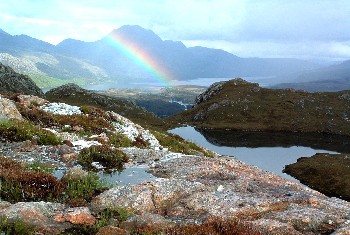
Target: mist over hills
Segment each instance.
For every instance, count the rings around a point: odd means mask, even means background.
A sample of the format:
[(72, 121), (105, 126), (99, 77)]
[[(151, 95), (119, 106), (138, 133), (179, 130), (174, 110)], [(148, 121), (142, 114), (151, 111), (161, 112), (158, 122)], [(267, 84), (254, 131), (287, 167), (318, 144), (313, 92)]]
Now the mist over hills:
[(284, 58), (241, 58), (223, 50), (200, 47), (186, 47), (182, 42), (163, 40), (151, 30), (146, 30), (139, 26), (122, 26), (121, 28), (114, 30), (103, 39), (93, 42), (86, 42), (73, 39), (64, 40), (56, 46), (40, 40), (25, 35), (13, 36), (1, 30), (0, 35), (0, 62), (13, 67), (16, 71), (30, 75), (40, 87), (48, 87), (70, 82), (75, 82), (81, 85), (91, 83), (145, 81), (154, 81), (154, 75), (125, 54), (127, 47), (121, 43), (114, 44), (107, 39), (114, 38), (120, 38), (146, 53), (164, 69), (172, 75), (172, 79), (185, 80), (208, 77), (212, 78), (255, 77), (284, 77), (290, 74), (301, 74), (305, 71), (312, 71), (319, 68), (319, 65), (304, 60)]
[(289, 82), (276, 85), (275, 88), (291, 88), (310, 91), (314, 92), (325, 91), (331, 91), (350, 90), (350, 59), (339, 64), (312, 70), (295, 74), (287, 75)]

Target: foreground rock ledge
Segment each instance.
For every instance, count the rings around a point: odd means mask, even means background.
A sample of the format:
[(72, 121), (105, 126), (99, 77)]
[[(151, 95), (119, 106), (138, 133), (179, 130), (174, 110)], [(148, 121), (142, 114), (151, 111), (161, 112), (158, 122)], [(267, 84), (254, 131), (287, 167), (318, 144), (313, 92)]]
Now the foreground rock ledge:
[[(243, 163), (233, 158), (225, 157), (206, 158), (195, 156), (184, 156), (180, 158), (159, 162), (153, 165), (150, 170), (159, 179), (131, 186), (115, 187), (99, 195), (92, 203), (92, 208), (97, 211), (109, 208), (126, 208), (138, 215), (147, 214), (158, 214), (171, 221), (194, 221), (201, 223), (212, 217), (224, 220), (228, 218), (236, 217), (251, 224), (260, 230), (268, 233), (277, 231), (281, 234), (319, 234), (324, 233), (345, 234), (341, 231), (349, 231), (350, 207), (349, 203), (336, 198), (330, 198), (320, 193), (302, 185), (285, 179), (273, 174)], [(168, 226), (174, 226), (170, 222)]]

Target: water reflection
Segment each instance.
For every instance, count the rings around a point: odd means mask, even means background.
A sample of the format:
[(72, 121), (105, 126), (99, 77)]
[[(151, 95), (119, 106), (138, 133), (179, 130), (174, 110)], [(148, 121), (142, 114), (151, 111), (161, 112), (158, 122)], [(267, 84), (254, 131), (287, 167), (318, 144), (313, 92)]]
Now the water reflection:
[(273, 172), (286, 178), (295, 180), (292, 177), (282, 172), (285, 165), (296, 162), (299, 157), (309, 157), (317, 153), (325, 152), (329, 153), (350, 152), (350, 138), (341, 136), (303, 134), (289, 133), (269, 133), (251, 132), (212, 130), (189, 127), (181, 127), (169, 131), (195, 143), (199, 145), (219, 153), (219, 154), (233, 156), (242, 161), (249, 164), (255, 165), (262, 169)]
[(241, 147), (257, 148), (262, 147), (287, 147), (298, 146), (309, 147), (315, 149), (321, 149), (345, 153), (350, 153), (350, 138), (345, 136), (324, 134), (302, 133), (280, 132), (257, 132), (239, 131), (217, 130), (198, 128), (194, 129), (206, 138), (207, 141), (214, 145), (220, 146)]

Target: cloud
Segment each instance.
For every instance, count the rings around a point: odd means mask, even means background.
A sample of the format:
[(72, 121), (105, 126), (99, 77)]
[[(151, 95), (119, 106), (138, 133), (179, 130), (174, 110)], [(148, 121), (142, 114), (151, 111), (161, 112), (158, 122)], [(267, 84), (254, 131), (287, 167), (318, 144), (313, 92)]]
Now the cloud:
[(188, 45), (200, 45), (221, 48), (242, 56), (277, 57), (289, 56), (313, 57), (317, 56), (339, 58), (345, 58), (349, 56), (350, 31), (347, 29), (350, 24), (350, 5), (347, 0), (295, 0), (291, 1), (267, 0), (157, 0), (150, 1), (138, 0), (129, 1), (91, 0), (1, 0), (0, 5), (1, 10), (0, 19), (0, 27), (11, 34), (26, 34), (44, 40), (48, 40), (53, 43), (57, 43), (64, 38), (73, 38), (88, 41), (98, 40), (114, 29), (127, 24), (135, 24), (154, 31), (164, 39), (179, 40), (184, 41)]

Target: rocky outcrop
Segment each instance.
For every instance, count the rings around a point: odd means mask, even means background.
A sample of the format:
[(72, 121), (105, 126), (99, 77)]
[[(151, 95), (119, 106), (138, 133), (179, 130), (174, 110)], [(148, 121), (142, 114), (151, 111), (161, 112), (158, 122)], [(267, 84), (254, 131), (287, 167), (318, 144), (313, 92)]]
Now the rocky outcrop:
[(15, 104), (10, 100), (6, 98), (5, 98), (0, 95), (0, 120), (21, 120), (23, 119), (22, 116), (17, 109)]
[(14, 204), (10, 204), (5, 208), (0, 211), (0, 219), (11, 221), (19, 220), (24, 222), (29, 225), (34, 226), (40, 231), (46, 234), (60, 234), (67, 229), (75, 225), (90, 225), (94, 224), (96, 220), (87, 207), (82, 207), (70, 208), (64, 205), (64, 204), (48, 202), (21, 202)]
[(162, 225), (172, 227), (174, 221), (181, 222), (191, 221), (201, 224), (209, 218), (215, 218), (220, 221), (229, 218), (239, 218), (262, 232), (270, 234), (313, 234), (328, 233), (347, 226), (347, 216), (350, 211), (350, 204), (339, 199), (330, 198), (299, 184), (282, 178), (273, 174), (245, 164), (230, 157), (217, 157), (211, 158), (191, 156), (183, 156), (177, 159), (166, 160), (161, 159), (150, 168), (151, 173), (162, 178), (131, 186), (115, 187), (101, 194), (93, 200), (92, 207), (96, 210), (102, 210), (106, 208), (123, 207), (140, 215), (147, 213), (162, 215), (168, 222)]
[[(96, 136), (79, 136), (66, 121), (62, 127), (59, 123), (49, 127), (51, 131), (65, 140), (65, 144), (54, 146), (40, 146), (29, 140), (22, 143), (0, 142), (1, 155), (25, 163), (34, 161), (53, 166), (60, 170), (62, 181), (76, 180), (88, 175), (76, 161), (77, 155), (83, 147), (100, 144), (95, 140), (88, 140), (97, 138), (106, 144), (113, 133), (132, 140), (136, 136), (149, 143), (142, 148), (132, 147), (117, 147), (107, 146), (112, 149), (117, 148), (127, 154), (130, 160), (125, 166), (125, 170), (138, 177), (136, 167), (142, 167), (143, 177), (150, 173), (152, 177), (109, 188), (95, 188), (91, 197), (83, 201), (39, 202), (20, 202), (12, 204), (8, 202), (0, 201), (0, 217), (7, 221), (19, 220), (33, 226), (44, 234), (62, 234), (87, 228), (95, 229), (103, 225), (98, 234), (126, 234), (130, 233), (145, 234), (219, 234), (223, 231), (237, 232), (242, 231), (246, 234), (319, 234), (342, 234), (349, 226), (350, 203), (337, 198), (330, 198), (299, 183), (290, 181), (237, 160), (233, 157), (217, 156), (207, 157), (171, 152), (166, 147), (166, 141), (160, 144), (151, 132), (114, 112), (100, 112), (98, 117), (100, 122), (105, 121), (109, 126)], [(50, 107), (45, 100), (36, 100), (44, 106), (36, 106), (32, 104), (36, 99), (32, 97), (18, 99), (28, 108), (27, 112), (33, 115), (35, 121), (42, 121), (41, 126), (46, 124), (41, 116), (52, 117), (63, 110), (54, 108), (44, 111), (41, 107)], [(69, 105), (59, 105), (68, 112), (57, 116), (71, 121), (74, 117), (84, 118), (93, 117), (93, 113), (86, 114), (68, 113), (74, 108)], [(179, 144), (176, 139), (169, 139), (170, 146)], [(73, 205), (66, 205), (73, 202), (85, 204)], [(168, 135), (162, 133), (163, 139)]]
[(203, 102), (204, 102), (209, 99), (216, 94), (222, 89), (222, 86), (226, 83), (223, 81), (221, 82), (217, 82), (213, 84), (204, 92), (196, 97), (195, 102), (195, 106)]
[(17, 73), (11, 68), (0, 63), (0, 92), (3, 93), (18, 93), (22, 94), (31, 95), (42, 96), (43, 94), (42, 90), (35, 84), (31, 78), (26, 75), (24, 75)]
[(301, 132), (305, 133), (310, 132), (338, 134), (341, 135), (350, 135), (350, 102), (348, 98), (350, 91), (315, 93), (311, 93), (289, 89), (272, 89), (262, 88), (257, 84), (247, 82), (241, 79), (235, 79), (219, 84), (215, 84), (197, 98), (196, 104), (194, 108), (169, 118), (169, 120), (205, 128), (218, 129), (229, 129), (249, 131), (291, 132)]
[(350, 165), (350, 154), (332, 154), (320, 153), (310, 157), (303, 157), (298, 159), (296, 163), (285, 166), (284, 172), (294, 177), (304, 184), (327, 195), (331, 197), (338, 197), (348, 201), (350, 201), (350, 173), (349, 169)]

